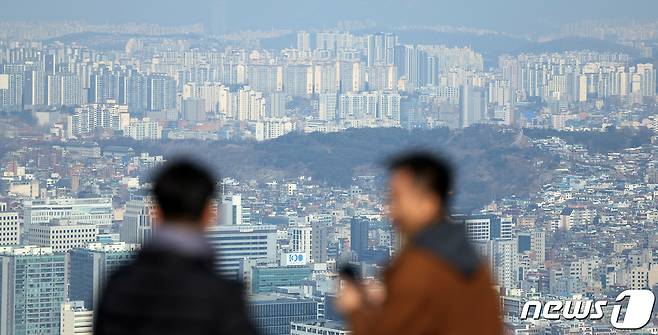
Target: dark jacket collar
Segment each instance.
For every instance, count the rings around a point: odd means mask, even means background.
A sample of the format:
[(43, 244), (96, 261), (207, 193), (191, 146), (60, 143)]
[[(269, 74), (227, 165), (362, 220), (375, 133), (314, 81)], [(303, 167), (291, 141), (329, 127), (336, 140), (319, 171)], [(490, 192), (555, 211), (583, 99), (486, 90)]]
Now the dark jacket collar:
[[(151, 240), (145, 246), (142, 250), (141, 255), (148, 258), (160, 258), (163, 260), (167, 258), (186, 260), (200, 263), (212, 267), (214, 259), (214, 254), (212, 249), (209, 245), (202, 232), (199, 232), (174, 226), (162, 225), (154, 234)], [(169, 257), (162, 257), (165, 255), (169, 255)]]
[(424, 228), (413, 236), (411, 240), (412, 245), (430, 252), (435, 256), (446, 262), (452, 266), (459, 272), (468, 277), (476, 271), (480, 265), (480, 259), (475, 250), (467, 239), (465, 229), (463, 225), (450, 222), (446, 220), (440, 220)]

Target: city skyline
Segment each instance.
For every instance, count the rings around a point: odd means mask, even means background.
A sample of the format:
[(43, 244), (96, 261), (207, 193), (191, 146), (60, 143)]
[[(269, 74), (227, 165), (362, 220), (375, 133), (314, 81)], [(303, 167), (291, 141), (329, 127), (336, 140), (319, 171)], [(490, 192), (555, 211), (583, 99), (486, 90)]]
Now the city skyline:
[[(191, 157), (222, 177), (215, 181), (222, 191), (209, 204), (219, 215), (201, 236), (216, 257), (212, 267), (217, 274), (244, 283), (252, 316), (262, 334), (308, 335), (323, 331), (344, 335), (351, 333), (335, 306), (340, 265), (352, 261), (368, 280), (379, 280), (382, 269), (405, 245), (388, 215), (387, 161), (401, 153), (422, 150), (450, 160), (455, 169), (455, 186), (450, 195), (450, 220), (465, 227), (468, 240), (490, 270), (508, 334), (621, 334), (609, 319), (528, 320), (522, 317), (525, 304), (578, 300), (608, 301), (607, 316), (618, 293), (631, 289), (658, 291), (658, 1), (620, 1), (470, 1), (466, 2), (374, 0), (324, 2), (293, 0), (280, 2), (217, 0), (115, 2), (26, 0), (5, 2), (0, 13), (0, 288), (0, 335), (42, 330), (61, 335), (90, 332), (102, 288), (112, 273), (129, 262), (157, 233), (162, 222), (151, 190), (153, 170), (181, 156)], [(656, 313), (643, 331), (658, 333)], [(32, 273), (49, 280), (33, 282)]]

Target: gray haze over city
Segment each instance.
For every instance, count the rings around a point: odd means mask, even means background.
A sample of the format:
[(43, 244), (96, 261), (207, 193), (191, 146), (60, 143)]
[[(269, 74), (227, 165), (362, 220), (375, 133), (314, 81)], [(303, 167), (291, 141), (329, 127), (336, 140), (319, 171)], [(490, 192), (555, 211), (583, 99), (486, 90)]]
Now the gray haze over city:
[[(535, 1), (513, 0), (494, 1), (482, 0), (455, 1), (431, 0), (340, 0), (332, 1), (310, 0), (284, 0), (280, 1), (250, 0), (243, 1), (223, 0), (223, 4), (230, 14), (228, 24), (231, 30), (246, 30), (280, 28), (310, 28), (332, 27), (339, 21), (369, 20), (382, 29), (402, 25), (451, 25), (490, 29), (513, 33), (543, 32), (549, 29), (557, 29), (563, 24), (584, 20), (600, 19), (613, 20), (649, 20), (658, 18), (658, 3), (651, 0), (632, 0), (622, 4), (616, 0), (543, 0)], [(207, 15), (221, 5), (219, 0), (191, 0), (182, 2), (175, 0), (142, 0), (138, 1), (120, 0), (109, 2), (77, 0), (52, 1), (46, 0), (33, 0), (17, 1), (3, 0), (0, 20), (84, 20), (93, 23), (145, 22), (166, 25), (178, 25), (205, 22), (210, 19)]]

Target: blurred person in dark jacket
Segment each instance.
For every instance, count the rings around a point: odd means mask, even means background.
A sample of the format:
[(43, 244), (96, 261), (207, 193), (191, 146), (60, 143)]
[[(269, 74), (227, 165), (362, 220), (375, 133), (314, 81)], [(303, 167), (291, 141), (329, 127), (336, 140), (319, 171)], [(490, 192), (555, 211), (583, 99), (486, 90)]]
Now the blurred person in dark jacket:
[(502, 323), (499, 308), (499, 299), (493, 288), (489, 272), (467, 240), (463, 226), (448, 221), (448, 201), (452, 185), (452, 174), (449, 165), (427, 153), (415, 153), (395, 159), (390, 166), (390, 191), (389, 208), (391, 219), (406, 239), (400, 252), (384, 272), (383, 289), (372, 288), (344, 275), (337, 303), (338, 309), (344, 313), (354, 335), (419, 334), (502, 334)]
[(204, 228), (216, 222), (212, 201), (216, 195), (216, 180), (203, 168), (189, 161), (174, 161), (163, 166), (154, 178), (152, 193), (156, 201), (160, 225), (155, 227), (153, 239), (144, 246), (132, 263), (116, 271), (111, 277), (102, 295), (100, 305), (96, 314), (94, 335), (143, 334), (255, 334), (254, 329), (248, 319), (242, 289), (239, 284), (228, 281), (217, 275), (213, 269), (213, 252), (206, 242), (203, 235)]

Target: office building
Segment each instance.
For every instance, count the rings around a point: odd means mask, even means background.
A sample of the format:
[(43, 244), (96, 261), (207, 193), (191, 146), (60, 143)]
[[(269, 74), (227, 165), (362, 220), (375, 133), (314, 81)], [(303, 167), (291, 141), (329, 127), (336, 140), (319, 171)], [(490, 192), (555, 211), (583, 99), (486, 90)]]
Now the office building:
[(71, 301), (73, 302), (68, 302), (61, 305), (60, 330), (60, 335), (93, 335), (93, 311), (87, 309), (81, 301)]
[(359, 217), (355, 217), (351, 219), (350, 226), (350, 250), (357, 254), (357, 259), (363, 255), (367, 251), (369, 247), (368, 243), (369, 235), (369, 230), (370, 220), (363, 218)]
[(24, 217), (24, 224), (25, 230), (34, 225), (41, 225), (50, 223), (54, 219), (62, 219), (67, 220), (69, 224), (73, 225), (78, 224), (87, 224), (97, 227), (101, 232), (109, 231), (112, 223), (112, 200), (109, 198), (64, 198), (60, 199), (47, 199), (31, 200), (25, 201), (23, 205)]
[(46, 247), (25, 246), (21, 247), (6, 247), (0, 248), (0, 297), (0, 335), (29, 334), (58, 334), (60, 327), (60, 312), (61, 304), (65, 302), (67, 289), (67, 278), (66, 255), (62, 253), (53, 253), (53, 249)]
[(28, 227), (26, 233), (27, 243), (38, 246), (49, 247), (55, 252), (67, 252), (74, 248), (85, 246), (87, 244), (96, 241), (99, 233), (98, 227), (94, 224), (74, 223), (66, 219), (53, 219), (51, 222), (43, 224), (33, 224)]
[(491, 270), (495, 283), (501, 286), (510, 289), (519, 287), (520, 269), (518, 253), (518, 240), (516, 237), (507, 239), (495, 239), (487, 241), (473, 241), (475, 247), (479, 254), (488, 261), (488, 265)]
[(221, 225), (209, 227), (206, 233), (207, 239), (209, 243), (216, 255), (216, 261), (215, 268), (217, 272), (231, 279), (240, 280), (240, 262), (245, 259), (260, 259), (272, 262), (276, 262), (276, 227), (271, 225)]
[(259, 294), (275, 292), (279, 287), (297, 287), (303, 285), (306, 281), (310, 280), (312, 269), (309, 265), (298, 265), (294, 266), (257, 266), (252, 268), (251, 283), (252, 294)]
[(0, 203), (0, 247), (4, 246), (8, 246), (15, 245), (19, 244), (20, 238), (20, 224), (19, 213), (15, 211), (8, 211), (6, 203)]
[(232, 194), (228, 195), (224, 195), (222, 198), (219, 217), (220, 225), (224, 226), (231, 225), (238, 225), (249, 224), (249, 222), (244, 220), (247, 219), (243, 217), (244, 209), (242, 206), (242, 200), (241, 195), (237, 194)]
[(312, 227), (307, 225), (303, 225), (301, 226), (294, 226), (289, 228), (288, 231), (291, 251), (294, 253), (302, 253), (305, 255), (306, 259), (310, 259), (312, 255)]
[(251, 297), (251, 303), (248, 308), (250, 317), (254, 322), (259, 333), (265, 335), (277, 335), (290, 334), (292, 322), (297, 322), (317, 319), (318, 315), (318, 302), (311, 299), (298, 298), (276, 295), (256, 295)]
[(312, 321), (294, 322), (291, 323), (290, 335), (314, 335), (318, 334), (327, 335), (349, 335), (351, 332), (347, 327), (345, 323), (336, 321), (326, 320), (310, 320)]
[(326, 262), (328, 259), (329, 228), (331, 221), (331, 217), (327, 217), (324, 221), (322, 217), (321, 220), (311, 222), (311, 226), (312, 230), (311, 235), (312, 238), (311, 243), (311, 259), (313, 262), (320, 263)]
[(85, 307), (95, 310), (98, 304), (100, 295), (111, 274), (119, 268), (129, 263), (134, 257), (137, 251), (138, 245), (134, 244), (127, 244), (123, 242), (105, 243), (91, 243), (83, 247), (74, 249), (70, 251), (70, 287), (69, 296), (70, 300), (82, 301)]
[(126, 210), (124, 216), (124, 220), (120, 230), (121, 241), (132, 244), (142, 244), (148, 241), (152, 235), (152, 231), (157, 219), (155, 215), (156, 205), (154, 200), (151, 196), (143, 195), (136, 195), (126, 203)]
[(451, 218), (454, 222), (465, 225), (466, 232), (467, 236), (470, 241), (486, 241), (498, 238), (504, 239), (508, 239), (512, 238), (512, 234), (513, 222), (511, 217), (501, 217), (490, 214), (486, 214), (482, 215), (453, 215)]

